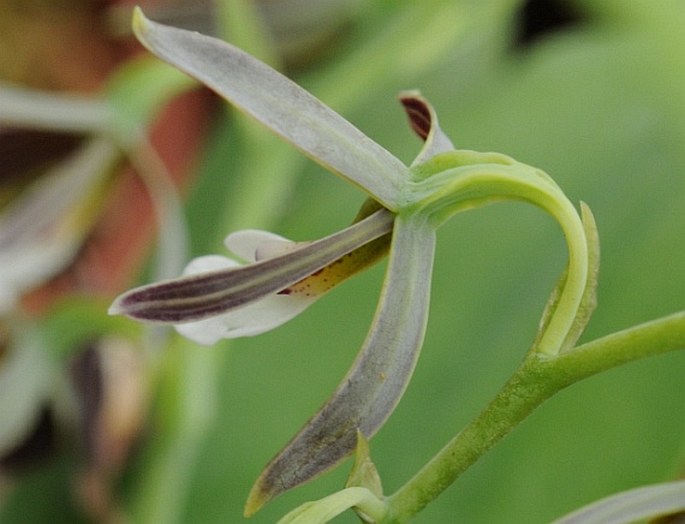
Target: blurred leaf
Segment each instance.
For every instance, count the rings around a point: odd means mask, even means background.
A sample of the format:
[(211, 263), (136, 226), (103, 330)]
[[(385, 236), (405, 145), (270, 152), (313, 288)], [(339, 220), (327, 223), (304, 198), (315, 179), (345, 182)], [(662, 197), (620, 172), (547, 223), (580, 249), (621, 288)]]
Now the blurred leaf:
[(143, 331), (142, 327), (123, 318), (106, 315), (108, 300), (82, 296), (59, 300), (44, 318), (40, 328), (45, 339), (50, 341), (50, 348), (59, 360), (65, 360), (81, 349), (83, 345), (104, 334), (119, 335), (125, 338), (138, 339)]
[(553, 524), (628, 524), (645, 519), (651, 519), (685, 510), (685, 481), (681, 481), (633, 489), (608, 497), (578, 510), (553, 522)]
[(3, 327), (0, 337), (0, 407), (0, 459), (21, 444), (36, 423), (50, 393), (52, 388), (53, 361), (45, 352), (40, 339), (28, 326), (17, 323), (10, 329)]

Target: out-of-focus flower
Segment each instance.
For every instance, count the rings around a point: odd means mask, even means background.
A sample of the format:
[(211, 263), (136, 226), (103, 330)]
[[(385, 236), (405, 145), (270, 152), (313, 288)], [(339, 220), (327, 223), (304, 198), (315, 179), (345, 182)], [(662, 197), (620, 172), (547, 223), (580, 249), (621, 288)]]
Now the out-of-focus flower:
[(20, 447), (24, 438), (36, 425), (42, 410), (46, 405), (54, 387), (53, 380), (54, 366), (47, 355), (43, 352), (39, 341), (29, 329), (12, 329), (4, 324), (0, 328), (0, 400), (0, 457), (3, 457)]
[[(157, 97), (149, 97), (147, 108), (136, 102), (136, 94), (144, 91), (143, 86), (136, 87), (136, 74), (147, 66), (138, 63), (140, 47), (130, 37), (115, 37), (108, 23), (112, 10), (125, 3), (100, 0), (82, 0), (76, 4), (35, 2), (3, 4), (0, 8), (0, 49), (9, 61), (0, 60), (0, 148), (2, 159), (0, 191), (0, 241), (0, 261), (13, 270), (0, 280), (0, 304), (5, 312), (19, 306), (19, 298), (24, 310), (37, 314), (65, 294), (84, 293), (111, 296), (129, 282), (147, 256), (155, 225), (155, 207), (145, 183), (137, 176), (144, 167), (130, 156), (148, 148), (160, 161), (156, 163), (170, 176), (169, 187), (185, 187), (212, 108), (208, 94), (197, 89), (182, 96), (175, 86), (165, 94), (161, 85)], [(139, 104), (141, 110), (135, 134), (117, 129), (116, 115), (132, 115), (122, 103)], [(167, 123), (180, 117), (187, 124), (181, 128)], [(40, 256), (36, 255), (36, 246), (41, 245)]]
[[(128, 353), (97, 345), (93, 375), (101, 378), (96, 389), (72, 387), (70, 396), (63, 394), (70, 382), (63, 355), (55, 356), (61, 341), (42, 336), (65, 298), (84, 296), (93, 301), (114, 296), (129, 284), (151, 252), (155, 231), (161, 232), (169, 252), (162, 274), (177, 274), (185, 261), (184, 238), (178, 195), (191, 183), (196, 157), (214, 113), (216, 99), (208, 91), (141, 55), (141, 46), (132, 38), (115, 36), (109, 31), (108, 16), (117, 1), (95, 0), (48, 2), (30, 0), (19, 2), (0, 2), (0, 257), (0, 322), (11, 327), (0, 351), (0, 480), (15, 480), (38, 449), (48, 449), (55, 431), (77, 427), (88, 433), (80, 447), (83, 471), (77, 497), (94, 519), (112, 519), (116, 511), (111, 490), (144, 423), (149, 370), (139, 347)], [(88, 312), (73, 316), (73, 332), (85, 333), (86, 318), (98, 319), (91, 302)], [(92, 403), (97, 405), (87, 416), (71, 420), (68, 408)], [(66, 350), (77, 360), (88, 357), (79, 340)], [(94, 338), (109, 328), (92, 326)], [(126, 358), (126, 354), (136, 363), (120, 365)], [(183, 127), (169, 124), (182, 119)]]
[(133, 447), (141, 436), (147, 410), (150, 386), (142, 351), (128, 340), (112, 337), (91, 341), (72, 361), (70, 377), (77, 399), (77, 425), (80, 431), (80, 444), (83, 456), (77, 484), (79, 500), (87, 514), (97, 520), (111, 520), (119, 511), (113, 490)]
[(101, 139), (94, 139), (37, 181), (4, 209), (0, 215), (0, 265), (4, 268), (0, 277), (0, 314), (10, 313), (22, 295), (38, 286), (63, 269), (73, 260), (90, 229), (103, 191), (114, 163), (119, 153), (111, 142)]

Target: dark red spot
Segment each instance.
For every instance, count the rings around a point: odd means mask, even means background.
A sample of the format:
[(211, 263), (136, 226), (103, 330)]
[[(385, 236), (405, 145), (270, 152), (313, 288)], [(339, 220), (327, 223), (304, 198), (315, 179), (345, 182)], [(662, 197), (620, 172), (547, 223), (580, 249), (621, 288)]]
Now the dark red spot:
[(413, 96), (401, 97), (400, 101), (403, 105), (409, 119), (412, 129), (419, 137), (425, 141), (427, 138), (432, 126), (432, 120), (430, 111), (423, 101)]

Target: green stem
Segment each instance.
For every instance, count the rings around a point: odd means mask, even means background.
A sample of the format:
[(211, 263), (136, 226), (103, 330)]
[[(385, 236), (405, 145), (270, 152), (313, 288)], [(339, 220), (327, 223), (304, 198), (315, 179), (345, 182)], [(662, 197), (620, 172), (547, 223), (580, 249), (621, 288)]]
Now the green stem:
[(420, 511), (450, 485), (465, 471), (523, 420), (540, 404), (555, 393), (558, 388), (536, 370), (537, 355), (527, 359), (482, 413), (452, 439), (447, 445), (410, 480), (394, 494), (388, 498), (388, 515), (383, 524), (406, 522), (412, 516)]
[(679, 349), (685, 348), (685, 310), (617, 332), (581, 345), (547, 362), (548, 371), (562, 377), (566, 386), (596, 374), (629, 362)]
[(192, 473), (207, 432), (212, 423), (216, 405), (216, 393), (217, 375), (225, 356), (225, 352), (211, 351), (200, 351), (191, 343), (176, 337), (165, 349), (165, 358), (160, 364), (163, 368), (159, 374), (160, 382), (157, 408), (152, 423), (155, 436), (141, 452), (142, 469), (139, 474), (129, 507), (133, 523), (173, 523), (181, 521), (182, 509), (192, 478)]
[(465, 471), (541, 404), (561, 389), (580, 380), (625, 363), (674, 350), (685, 348), (685, 312), (682, 312), (621, 331), (582, 345), (573, 350), (551, 359), (535, 354), (530, 354), (485, 410), (449, 442), (441, 451), (401, 488), (387, 499), (389, 515), (381, 522), (385, 524), (405, 522), (421, 510), (459, 477)]
[(430, 213), (437, 227), (459, 212), (504, 200), (520, 200), (528, 202), (544, 210), (557, 220), (565, 236), (569, 254), (568, 270), (557, 304), (535, 348), (535, 352), (551, 357), (560, 352), (563, 344), (573, 327), (584, 295), (588, 278), (588, 246), (583, 224), (573, 205), (550, 177), (540, 170), (515, 161), (504, 155), (461, 150), (448, 152), (435, 157), (413, 171), (418, 181), (407, 192), (408, 206), (416, 206), (424, 212)]

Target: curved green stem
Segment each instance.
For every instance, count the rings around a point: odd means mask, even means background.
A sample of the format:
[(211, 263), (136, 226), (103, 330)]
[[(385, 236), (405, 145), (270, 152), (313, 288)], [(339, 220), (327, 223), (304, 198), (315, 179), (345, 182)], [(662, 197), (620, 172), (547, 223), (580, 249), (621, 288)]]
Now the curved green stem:
[(579, 346), (575, 349), (550, 359), (535, 353), (530, 353), (516, 372), (482, 413), (450, 441), (441, 451), (401, 488), (387, 499), (388, 507), (387, 517), (380, 522), (385, 524), (405, 522), (433, 500), (466, 470), (542, 403), (560, 390), (580, 380), (622, 364), (643, 358), (685, 348), (685, 311), (618, 332)]
[(411, 479), (394, 494), (388, 498), (388, 516), (381, 522), (385, 524), (405, 522), (422, 509), (448, 487), (465, 471), (523, 420), (539, 405), (556, 391), (554, 385), (545, 380), (541, 380), (535, 366), (536, 357), (526, 361), (510, 379), (484, 411), (458, 434), (429, 462)]
[(582, 220), (573, 205), (548, 175), (538, 169), (519, 163), (504, 155), (469, 151), (454, 151), (436, 157), (413, 172), (418, 180), (408, 193), (408, 207), (417, 207), (430, 213), (437, 227), (458, 212), (503, 200), (523, 200), (538, 206), (555, 218), (563, 230), (568, 245), (569, 261), (565, 281), (557, 302), (534, 349), (538, 353), (549, 356), (558, 354), (569, 333), (572, 329), (583, 298), (588, 280), (588, 244)]

